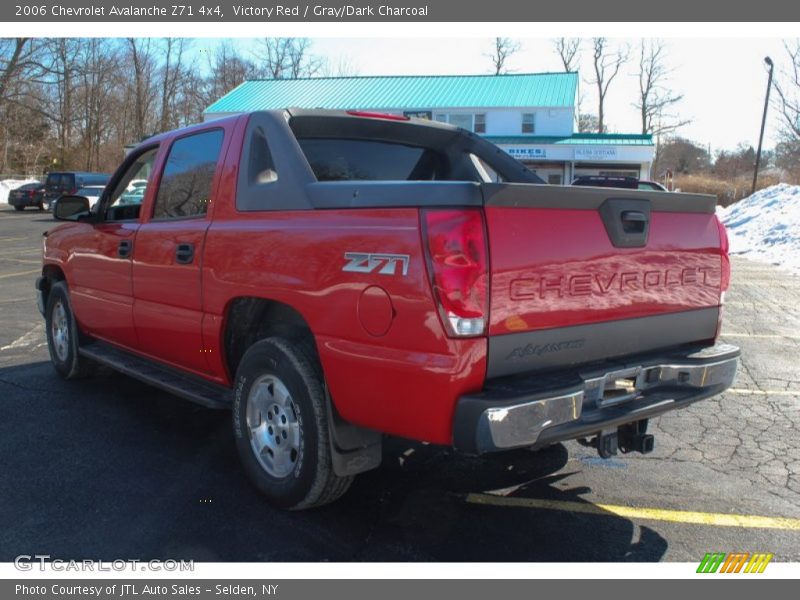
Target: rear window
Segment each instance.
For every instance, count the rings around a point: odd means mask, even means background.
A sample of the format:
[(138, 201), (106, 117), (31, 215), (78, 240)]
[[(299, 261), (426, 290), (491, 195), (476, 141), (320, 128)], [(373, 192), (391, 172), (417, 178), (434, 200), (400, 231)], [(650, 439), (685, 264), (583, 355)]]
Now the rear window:
[(323, 181), (367, 180), (375, 181), (400, 180), (428, 180), (441, 179), (445, 163), (442, 155), (434, 150), (401, 144), (367, 140), (327, 139), (305, 138), (298, 141), (317, 179)]
[(56, 173), (48, 175), (46, 182), (46, 188), (49, 190), (69, 190), (74, 188), (74, 175), (66, 173)]

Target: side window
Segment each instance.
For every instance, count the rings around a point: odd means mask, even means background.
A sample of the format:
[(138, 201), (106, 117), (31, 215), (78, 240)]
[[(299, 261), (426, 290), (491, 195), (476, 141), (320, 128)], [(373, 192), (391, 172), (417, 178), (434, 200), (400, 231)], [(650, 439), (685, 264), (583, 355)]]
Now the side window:
[(216, 129), (180, 138), (173, 143), (164, 167), (156, 198), (153, 219), (192, 217), (206, 214), (211, 194), (211, 187), (222, 145), (224, 134), (222, 130)]
[(151, 175), (157, 152), (157, 148), (153, 148), (141, 154), (127, 170), (112, 192), (105, 209), (105, 219), (112, 221), (138, 219), (144, 197)]
[(479, 157), (473, 154), (469, 154), (469, 157), (482, 181), (487, 182), (494, 182), (496, 183), (505, 181), (503, 179), (495, 170)]
[(248, 182), (251, 184), (259, 184), (270, 183), (276, 181), (278, 177), (269, 147), (267, 143), (266, 137), (261, 127), (257, 127), (252, 133), (250, 142), (248, 166)]

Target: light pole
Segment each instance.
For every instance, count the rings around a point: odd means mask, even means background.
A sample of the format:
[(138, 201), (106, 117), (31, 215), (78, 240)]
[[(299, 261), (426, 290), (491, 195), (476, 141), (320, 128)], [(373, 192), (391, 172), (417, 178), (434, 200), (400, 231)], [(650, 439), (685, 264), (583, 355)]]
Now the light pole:
[(757, 151), (751, 195), (755, 193), (757, 184), (758, 174), (766, 119), (769, 102), (770, 93), (773, 76), (774, 65), (773, 62), (768, 55), (763, 61), (769, 66), (769, 75), (763, 114)]

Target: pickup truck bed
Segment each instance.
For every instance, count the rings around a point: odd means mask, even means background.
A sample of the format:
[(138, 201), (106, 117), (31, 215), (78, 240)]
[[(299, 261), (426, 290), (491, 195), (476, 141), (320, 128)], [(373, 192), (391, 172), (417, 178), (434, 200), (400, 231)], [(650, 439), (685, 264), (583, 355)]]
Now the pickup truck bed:
[[(713, 197), (651, 191), (549, 186), (499, 149), (471, 133), (445, 125), (392, 116), (320, 111), (276, 111), (235, 116), (152, 138), (130, 154), (91, 213), (80, 197), (61, 198), (56, 216), (69, 222), (48, 232), (38, 290), (55, 368), (67, 378), (85, 374), (100, 362), (207, 406), (231, 406), (239, 454), (251, 479), (276, 505), (299, 509), (331, 501), (345, 491), (354, 474), (380, 465), (381, 433), (402, 436), (478, 453), (580, 438), (606, 456), (617, 452), (653, 450), (646, 419), (722, 392), (735, 377), (739, 349), (715, 344), (729, 272), (725, 231), (715, 215)], [(148, 181), (139, 203), (128, 203), (130, 182)]]

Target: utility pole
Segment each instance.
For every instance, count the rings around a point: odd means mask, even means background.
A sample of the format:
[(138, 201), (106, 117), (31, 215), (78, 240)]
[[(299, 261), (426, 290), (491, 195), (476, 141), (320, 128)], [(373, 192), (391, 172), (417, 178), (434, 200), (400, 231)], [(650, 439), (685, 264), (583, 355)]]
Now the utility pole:
[(768, 55), (763, 61), (769, 66), (769, 74), (764, 107), (761, 126), (757, 154), (756, 152), (756, 157), (751, 195), (755, 193), (757, 184), (758, 174), (765, 126), (773, 75), (774, 66), (773, 62)]

